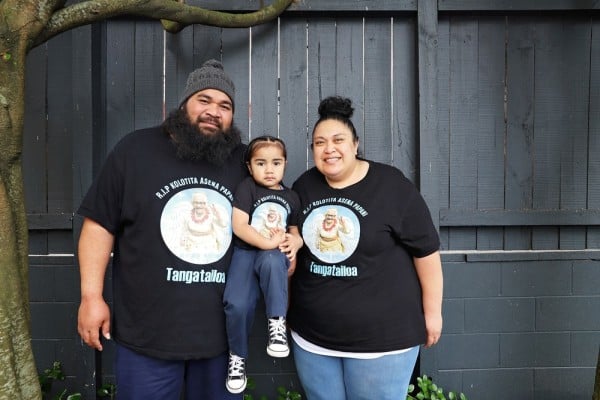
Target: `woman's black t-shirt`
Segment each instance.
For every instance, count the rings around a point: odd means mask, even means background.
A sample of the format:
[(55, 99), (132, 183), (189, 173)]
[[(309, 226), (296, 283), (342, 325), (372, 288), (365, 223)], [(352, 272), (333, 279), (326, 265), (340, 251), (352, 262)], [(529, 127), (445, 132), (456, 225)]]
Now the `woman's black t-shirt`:
[(300, 198), (302, 208), (298, 226), (306, 244), (299, 253), (296, 271), (292, 278), (291, 301), (288, 317), (290, 327), (306, 340), (329, 349), (353, 352), (382, 352), (398, 350), (424, 343), (426, 336), (421, 290), (412, 257), (423, 257), (431, 254), (439, 249), (439, 238), (424, 200), (413, 184), (397, 168), (370, 161), (368, 173), (360, 182), (342, 189), (331, 188), (318, 170), (314, 168), (306, 172), (294, 183), (293, 188)]

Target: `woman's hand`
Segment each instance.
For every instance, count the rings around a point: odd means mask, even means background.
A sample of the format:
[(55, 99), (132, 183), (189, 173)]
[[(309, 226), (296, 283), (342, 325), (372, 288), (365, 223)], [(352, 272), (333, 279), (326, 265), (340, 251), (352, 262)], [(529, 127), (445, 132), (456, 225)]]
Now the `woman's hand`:
[(428, 348), (434, 345), (438, 342), (441, 336), (443, 322), (441, 314), (430, 316), (426, 314), (425, 319), (427, 335), (427, 340), (424, 346)]
[(296, 257), (298, 250), (302, 247), (304, 243), (298, 231), (297, 227), (294, 226), (289, 228), (289, 233), (286, 233), (284, 241), (280, 244), (279, 249), (287, 256), (290, 261), (294, 261)]

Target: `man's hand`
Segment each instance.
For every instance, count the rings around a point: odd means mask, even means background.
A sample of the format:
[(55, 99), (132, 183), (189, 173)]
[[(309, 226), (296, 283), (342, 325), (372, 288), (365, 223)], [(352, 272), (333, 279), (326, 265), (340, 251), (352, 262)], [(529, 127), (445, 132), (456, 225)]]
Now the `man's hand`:
[(106, 302), (101, 298), (97, 299), (82, 299), (79, 309), (78, 316), (78, 332), (84, 342), (89, 346), (100, 351), (104, 350), (100, 340), (100, 332), (105, 339), (110, 340), (110, 311)]

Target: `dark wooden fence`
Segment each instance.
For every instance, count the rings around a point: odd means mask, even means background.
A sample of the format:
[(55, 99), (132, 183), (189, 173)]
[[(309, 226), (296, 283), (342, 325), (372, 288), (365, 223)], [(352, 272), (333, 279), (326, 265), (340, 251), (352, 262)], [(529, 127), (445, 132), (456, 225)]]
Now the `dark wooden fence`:
[[(286, 180), (290, 183), (312, 163), (308, 143), (319, 100), (335, 93), (353, 98), (356, 123), (364, 156), (397, 166), (421, 188), (442, 236), (445, 279), (445, 333), (437, 348), (421, 352), (421, 372), (432, 376), (445, 388), (464, 391), (472, 399), (590, 399), (600, 336), (600, 56), (600, 4), (596, 1), (473, 0), (363, 1), (303, 0), (297, 3), (277, 21), (248, 29), (224, 29), (201, 26), (189, 27), (177, 35), (165, 34), (158, 23), (146, 20), (117, 19), (71, 31), (32, 51), (28, 60), (24, 154), (25, 180), (30, 227), (31, 301), (34, 351), (40, 370), (57, 360), (63, 362), (69, 387), (93, 398), (97, 383), (111, 378), (112, 348), (99, 355), (83, 346), (77, 336), (78, 277), (75, 250), (81, 220), (73, 214), (109, 149), (130, 130), (158, 124), (176, 103), (188, 73), (208, 58), (221, 58), (237, 86), (235, 120), (246, 140), (263, 133), (278, 135), (288, 144), (290, 156)], [(261, 316), (253, 333), (250, 372), (258, 384), (257, 393), (273, 394), (277, 384), (299, 389), (292, 360), (271, 361), (265, 354)], [(257, 8), (259, 0), (222, 2), (202, 1), (202, 6), (238, 11)]]

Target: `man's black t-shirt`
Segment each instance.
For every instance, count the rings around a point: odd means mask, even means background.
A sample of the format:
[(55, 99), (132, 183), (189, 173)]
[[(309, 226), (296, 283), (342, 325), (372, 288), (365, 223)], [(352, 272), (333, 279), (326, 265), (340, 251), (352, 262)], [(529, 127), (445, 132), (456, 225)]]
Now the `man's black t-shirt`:
[(99, 223), (115, 236), (113, 264), (113, 307), (111, 333), (117, 342), (145, 355), (166, 359), (191, 359), (212, 357), (225, 352), (227, 348), (222, 297), (231, 256), (232, 242), (231, 215), (234, 189), (248, 173), (243, 161), (244, 145), (238, 146), (224, 166), (218, 167), (205, 162), (194, 162), (177, 159), (174, 145), (159, 127), (134, 132), (123, 138), (109, 155), (98, 177), (85, 197), (78, 213)]

